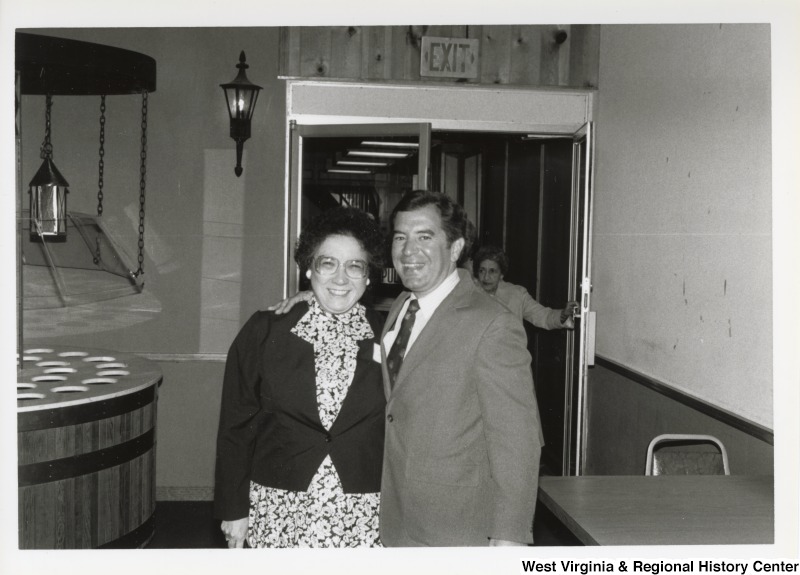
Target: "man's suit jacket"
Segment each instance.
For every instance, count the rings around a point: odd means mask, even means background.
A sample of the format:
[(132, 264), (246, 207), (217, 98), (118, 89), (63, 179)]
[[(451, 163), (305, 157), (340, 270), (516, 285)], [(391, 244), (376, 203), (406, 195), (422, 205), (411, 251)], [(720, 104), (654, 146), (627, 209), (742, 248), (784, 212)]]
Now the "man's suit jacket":
[[(381, 500), (381, 540), (385, 546), (487, 546), (490, 538), (532, 543), (532, 526), (537, 494), (540, 450), (543, 443), (524, 330), (520, 321), (508, 309), (476, 287), (466, 272), (459, 271), (460, 281), (435, 312), (406, 355), (394, 387), (390, 388), (386, 364), (386, 349), (381, 345), (387, 417)], [(393, 326), (408, 293), (402, 293), (390, 310), (381, 340)]]
[[(326, 455), (330, 455), (346, 493), (378, 492), (380, 485), (383, 443), (385, 398), (381, 383), (381, 371), (374, 354), (375, 338), (359, 341), (354, 376), (337, 418), (329, 430), (325, 429), (319, 417), (313, 345), (290, 331), (309, 309), (304, 301), (285, 315), (276, 315), (272, 312), (256, 312), (240, 331), (230, 348), (226, 364), (216, 453), (215, 516), (226, 521), (247, 517), (249, 510), (249, 484), (251, 480), (265, 486), (293, 491), (305, 491)], [(367, 318), (375, 335), (382, 327), (380, 315), (367, 310)]]

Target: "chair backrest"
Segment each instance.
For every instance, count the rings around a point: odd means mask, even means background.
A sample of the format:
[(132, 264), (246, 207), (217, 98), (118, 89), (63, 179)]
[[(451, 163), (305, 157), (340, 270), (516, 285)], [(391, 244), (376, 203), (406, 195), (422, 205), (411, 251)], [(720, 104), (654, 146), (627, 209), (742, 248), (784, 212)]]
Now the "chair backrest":
[[(714, 436), (698, 434), (663, 434), (654, 438), (648, 445), (645, 475), (655, 475), (730, 474), (727, 452), (721, 441)], [(717, 448), (713, 451), (707, 451), (698, 450), (695, 446), (712, 444)], [(681, 447), (686, 449), (677, 449)]]

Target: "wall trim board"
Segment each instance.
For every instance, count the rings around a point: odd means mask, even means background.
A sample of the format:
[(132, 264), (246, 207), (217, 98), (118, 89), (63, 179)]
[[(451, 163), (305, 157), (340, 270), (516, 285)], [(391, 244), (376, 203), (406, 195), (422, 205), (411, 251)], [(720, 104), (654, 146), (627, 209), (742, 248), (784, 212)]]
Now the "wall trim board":
[(172, 354), (150, 353), (139, 353), (138, 355), (152, 361), (159, 362), (190, 362), (194, 361), (205, 362), (218, 362), (225, 363), (227, 355), (223, 353), (209, 353), (187, 354)]
[(763, 441), (774, 447), (774, 431), (721, 408), (708, 403), (646, 375), (631, 369), (612, 360), (596, 355), (595, 360), (596, 364), (654, 391), (743, 432)]

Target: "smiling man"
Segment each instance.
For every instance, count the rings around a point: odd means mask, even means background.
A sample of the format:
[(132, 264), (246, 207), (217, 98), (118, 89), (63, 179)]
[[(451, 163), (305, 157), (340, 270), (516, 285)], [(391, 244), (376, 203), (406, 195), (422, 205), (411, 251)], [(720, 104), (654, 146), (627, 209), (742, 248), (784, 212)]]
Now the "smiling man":
[(382, 336), (381, 352), (387, 405), (380, 522), (382, 543), (387, 546), (464, 546), (530, 544), (538, 483), (538, 471), (542, 437), (524, 330), (515, 315), (473, 283), (468, 271), (457, 269), (457, 262), (468, 241), (468, 222), (464, 210), (443, 193), (416, 191), (405, 195), (392, 214), (392, 257), (395, 268), (408, 291), (399, 296), (389, 312)]

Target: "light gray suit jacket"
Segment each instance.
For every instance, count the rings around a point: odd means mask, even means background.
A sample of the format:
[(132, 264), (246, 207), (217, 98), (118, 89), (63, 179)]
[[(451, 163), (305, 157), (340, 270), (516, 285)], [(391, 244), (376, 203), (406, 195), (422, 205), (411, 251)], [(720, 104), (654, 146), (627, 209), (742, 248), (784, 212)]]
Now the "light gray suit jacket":
[[(475, 285), (467, 273), (459, 271), (460, 281), (435, 312), (407, 354), (394, 387), (390, 389), (386, 363), (386, 350), (381, 346), (384, 382), (387, 399), (387, 421), (381, 496), (381, 540), (385, 546), (487, 546), (490, 538), (530, 543), (537, 494), (540, 451), (543, 443), (524, 330), (520, 320)], [(388, 315), (381, 341), (394, 324), (408, 293), (404, 292), (394, 303)]]

